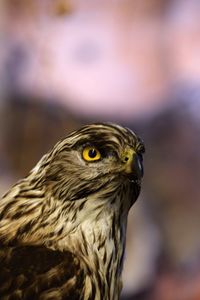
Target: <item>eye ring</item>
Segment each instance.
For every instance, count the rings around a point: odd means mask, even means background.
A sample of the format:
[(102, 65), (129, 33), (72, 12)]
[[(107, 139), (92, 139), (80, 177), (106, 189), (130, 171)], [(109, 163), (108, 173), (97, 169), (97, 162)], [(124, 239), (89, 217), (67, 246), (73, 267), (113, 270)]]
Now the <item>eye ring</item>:
[(88, 162), (97, 161), (101, 159), (101, 154), (100, 152), (96, 147), (92, 146), (87, 146), (83, 149), (82, 154), (82, 156), (84, 160)]

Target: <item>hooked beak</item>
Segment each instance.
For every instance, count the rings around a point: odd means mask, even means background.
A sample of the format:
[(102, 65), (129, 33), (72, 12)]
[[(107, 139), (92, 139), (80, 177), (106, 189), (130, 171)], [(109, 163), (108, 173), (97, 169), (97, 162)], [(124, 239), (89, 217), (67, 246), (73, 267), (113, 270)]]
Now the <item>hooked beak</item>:
[(139, 156), (132, 148), (128, 148), (123, 154), (122, 156), (122, 160), (124, 164), (124, 171), (127, 176), (131, 181), (134, 180), (141, 180), (141, 179), (143, 176), (143, 168), (142, 157)]

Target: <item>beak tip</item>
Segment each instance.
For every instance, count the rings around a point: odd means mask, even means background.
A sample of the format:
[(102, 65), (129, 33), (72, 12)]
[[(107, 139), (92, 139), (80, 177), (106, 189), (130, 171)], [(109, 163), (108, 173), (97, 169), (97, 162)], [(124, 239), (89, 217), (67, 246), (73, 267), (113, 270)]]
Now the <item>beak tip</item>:
[(129, 179), (134, 180), (140, 180), (142, 179), (144, 174), (142, 161), (138, 155), (136, 154), (134, 155), (133, 156), (131, 162), (128, 163), (126, 168), (126, 172)]

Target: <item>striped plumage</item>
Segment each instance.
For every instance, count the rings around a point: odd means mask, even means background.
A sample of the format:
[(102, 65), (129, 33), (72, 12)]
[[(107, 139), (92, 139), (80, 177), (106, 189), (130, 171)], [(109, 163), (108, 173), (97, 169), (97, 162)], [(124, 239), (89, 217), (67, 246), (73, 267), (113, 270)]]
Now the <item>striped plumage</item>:
[(121, 276), (124, 253), (127, 217), (128, 211), (139, 195), (142, 175), (142, 154), (144, 150), (144, 146), (139, 138), (130, 130), (114, 124), (92, 124), (84, 127), (77, 131), (72, 133), (56, 144), (53, 149), (44, 155), (27, 177), (20, 181), (4, 196), (0, 202), (0, 299), (36, 299), (45, 300), (55, 299), (114, 300), (119, 299), (121, 288)]

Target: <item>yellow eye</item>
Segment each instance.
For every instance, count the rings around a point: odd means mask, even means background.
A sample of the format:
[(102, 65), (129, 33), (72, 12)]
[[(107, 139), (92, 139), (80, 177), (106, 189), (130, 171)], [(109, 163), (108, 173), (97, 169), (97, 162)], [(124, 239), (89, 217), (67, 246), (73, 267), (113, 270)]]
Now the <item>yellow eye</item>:
[(84, 148), (82, 154), (84, 160), (86, 161), (93, 162), (91, 161), (96, 161), (101, 159), (101, 155), (98, 149), (92, 146), (88, 146)]

